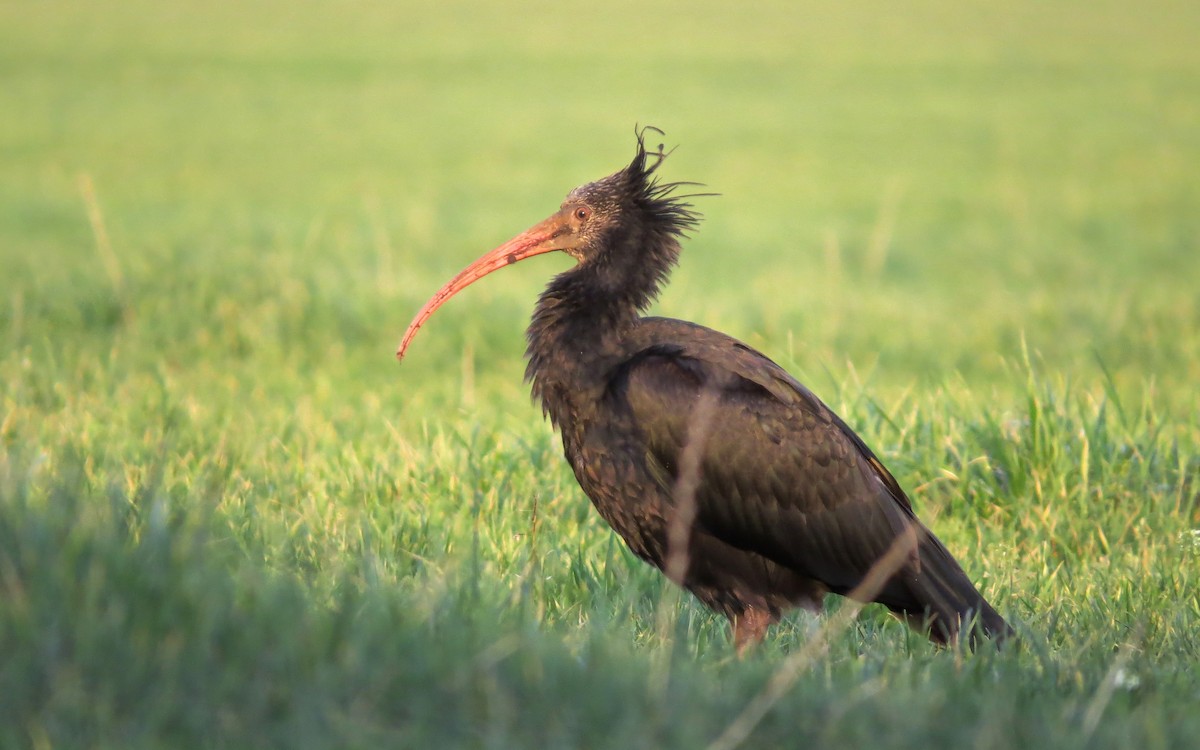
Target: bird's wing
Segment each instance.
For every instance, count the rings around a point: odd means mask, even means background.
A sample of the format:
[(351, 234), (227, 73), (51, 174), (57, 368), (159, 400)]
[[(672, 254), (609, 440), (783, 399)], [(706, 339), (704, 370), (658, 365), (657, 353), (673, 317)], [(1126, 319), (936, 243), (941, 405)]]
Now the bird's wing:
[[(613, 372), (610, 395), (626, 407), (644, 442), (648, 461), (659, 466), (659, 476), (672, 480), (668, 492), (690, 484), (680, 480), (681, 466), (692, 460), (698, 471), (695, 493), (697, 520), (708, 532), (737, 547), (752, 550), (828, 584), (834, 592), (851, 589), (914, 520), (910, 503), (895, 479), (856, 434), (812, 393), (763, 355), (729, 337), (699, 326), (663, 319), (646, 319), (634, 341), (636, 351)], [(684, 457), (689, 441), (693, 441), (696, 460)], [(699, 406), (708, 394), (709, 411)], [(920, 566), (914, 553), (909, 565)]]

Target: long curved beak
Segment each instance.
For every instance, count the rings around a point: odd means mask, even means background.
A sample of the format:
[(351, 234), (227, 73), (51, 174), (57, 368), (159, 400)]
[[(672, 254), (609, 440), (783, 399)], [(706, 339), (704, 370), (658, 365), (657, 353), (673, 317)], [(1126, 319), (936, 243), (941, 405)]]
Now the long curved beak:
[(562, 211), (552, 216), (485, 254), (468, 266), (433, 295), (418, 312), (408, 327), (399, 345), (396, 354), (398, 360), (402, 359), (409, 345), (419, 329), (434, 312), (451, 297), (474, 282), (495, 271), (529, 257), (561, 249), (568, 245), (569, 228)]

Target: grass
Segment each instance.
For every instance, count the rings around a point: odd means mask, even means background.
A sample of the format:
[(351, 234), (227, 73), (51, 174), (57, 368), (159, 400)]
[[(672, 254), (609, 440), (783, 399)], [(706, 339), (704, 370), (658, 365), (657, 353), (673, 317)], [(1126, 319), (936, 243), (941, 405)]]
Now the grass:
[(656, 311), (720, 328), (766, 351), (820, 393), (883, 456), (926, 518), (1023, 637), (1024, 647), (995, 654), (941, 653), (872, 608), (797, 673), (742, 746), (1193, 747), (1200, 732), (1200, 618), (1197, 480), (1200, 475), (1200, 266), (1195, 260), (1200, 229), (1200, 55), (1193, 40), (1200, 16), (1190, 3), (916, 4), (770, 4), (735, 13), (723, 5), (563, 4), (132, 3), (0, 3), (0, 567), (0, 747), (711, 747), (829, 619), (789, 618), (751, 659), (734, 660), (725, 626), (630, 557), (586, 503), (521, 380), (521, 333), (539, 286), (568, 260), (541, 258), (476, 287), (437, 314), (399, 369), (390, 352), (418, 304), (467, 261), (550, 212), (568, 189), (626, 163), (636, 122), (660, 125), (680, 147), (664, 168), (669, 179), (698, 179), (723, 195), (700, 204), (707, 217)]

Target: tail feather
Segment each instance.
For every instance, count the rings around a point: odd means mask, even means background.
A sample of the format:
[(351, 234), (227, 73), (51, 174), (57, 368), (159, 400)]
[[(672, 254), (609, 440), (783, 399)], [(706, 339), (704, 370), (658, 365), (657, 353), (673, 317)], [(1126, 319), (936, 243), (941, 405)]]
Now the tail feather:
[(918, 546), (919, 568), (902, 572), (880, 601), (914, 627), (927, 633), (932, 640), (943, 645), (955, 642), (964, 627), (970, 628), (968, 644), (973, 651), (984, 637), (1000, 643), (1016, 634), (1004, 619), (985, 599), (972, 583), (963, 570), (937, 538), (929, 530), (922, 529), (922, 536)]

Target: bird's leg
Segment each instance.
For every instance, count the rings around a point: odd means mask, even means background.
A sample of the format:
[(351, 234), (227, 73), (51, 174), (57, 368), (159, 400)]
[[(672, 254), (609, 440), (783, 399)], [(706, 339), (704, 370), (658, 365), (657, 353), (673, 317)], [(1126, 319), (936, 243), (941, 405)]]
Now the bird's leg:
[(750, 648), (762, 640), (765, 636), (767, 629), (776, 619), (767, 611), (747, 607), (741, 615), (732, 619), (735, 648), (739, 657), (744, 656)]

